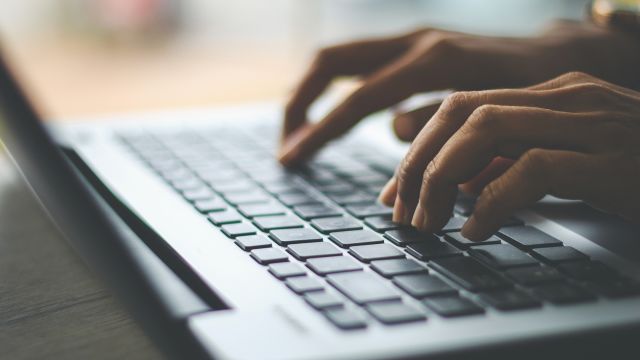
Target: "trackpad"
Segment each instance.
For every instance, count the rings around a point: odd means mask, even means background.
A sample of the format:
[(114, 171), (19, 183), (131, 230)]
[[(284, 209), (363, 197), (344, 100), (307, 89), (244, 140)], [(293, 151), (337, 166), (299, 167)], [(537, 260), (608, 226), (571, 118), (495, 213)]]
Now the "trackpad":
[(634, 224), (613, 215), (603, 213), (579, 201), (566, 201), (546, 198), (532, 207), (535, 212), (558, 223), (563, 226), (609, 250), (631, 261), (640, 262), (640, 224)]

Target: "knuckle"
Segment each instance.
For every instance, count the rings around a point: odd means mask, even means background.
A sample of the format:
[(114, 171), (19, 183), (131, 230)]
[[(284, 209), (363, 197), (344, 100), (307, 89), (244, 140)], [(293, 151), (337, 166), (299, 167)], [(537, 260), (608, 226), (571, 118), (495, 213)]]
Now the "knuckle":
[(588, 80), (594, 78), (592, 76), (584, 72), (580, 71), (571, 71), (560, 76), (559, 79), (570, 81), (583, 81)]
[(580, 83), (569, 88), (569, 91), (574, 93), (578, 95), (583, 99), (595, 105), (600, 105), (609, 103), (613, 99), (613, 95), (609, 88), (599, 83), (591, 81), (585, 81)]
[(529, 150), (522, 155), (522, 165), (521, 170), (525, 173), (527, 177), (540, 178), (547, 174), (548, 165), (550, 162), (549, 155), (547, 151), (540, 149), (536, 148)]
[(469, 91), (462, 91), (458, 92), (455, 92), (447, 96), (439, 109), (447, 113), (451, 113), (455, 112), (472, 105), (477, 95), (477, 92)]
[(465, 125), (469, 130), (478, 131), (488, 130), (488, 129), (492, 128), (497, 120), (497, 115), (500, 111), (500, 106), (494, 105), (490, 105), (486, 104), (478, 107), (474, 110), (468, 119)]
[(456, 58), (451, 57), (460, 54), (463, 50), (460, 39), (462, 39), (460, 35), (437, 30), (431, 30), (424, 33), (424, 36), (419, 37), (414, 46), (414, 50), (419, 53), (428, 52), (437, 55), (440, 59), (451, 61)]
[(313, 63), (315, 67), (320, 69), (324, 68), (329, 67), (334, 63), (335, 55), (338, 47), (333, 46), (329, 47), (323, 48), (317, 51), (314, 57)]

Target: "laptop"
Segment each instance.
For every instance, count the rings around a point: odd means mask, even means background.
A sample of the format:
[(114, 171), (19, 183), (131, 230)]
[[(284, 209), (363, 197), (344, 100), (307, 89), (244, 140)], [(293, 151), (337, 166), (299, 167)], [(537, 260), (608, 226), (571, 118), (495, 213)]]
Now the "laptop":
[(459, 234), (460, 227), (473, 209), (474, 198), (460, 196), (452, 219), (439, 234), (425, 234), (390, 222), (391, 209), (376, 203), (376, 195), (393, 172), (405, 148), (379, 135), (384, 132), (375, 120), (333, 144), (302, 167), (293, 170), (281, 168), (274, 158), (281, 115), (279, 107), (273, 104), (121, 116), (102, 120), (43, 124), (5, 62), (0, 57), (0, 135), (7, 151), (41, 203), (89, 268), (96, 272), (164, 353), (175, 358), (263, 359), (520, 358), (596, 357), (637, 358), (640, 317), (640, 271), (637, 226), (591, 209), (582, 203), (549, 199), (514, 215), (495, 235), (485, 242), (471, 243)]

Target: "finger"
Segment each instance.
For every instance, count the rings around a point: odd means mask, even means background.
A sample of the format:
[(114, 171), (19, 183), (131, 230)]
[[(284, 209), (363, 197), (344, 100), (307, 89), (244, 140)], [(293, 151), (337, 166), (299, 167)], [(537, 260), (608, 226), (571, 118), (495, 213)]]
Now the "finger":
[(376, 111), (384, 109), (399, 102), (416, 93), (446, 88), (463, 84), (464, 74), (456, 69), (465, 68), (464, 63), (463, 49), (454, 42), (455, 36), (449, 33), (439, 32), (433, 32), (430, 37), (421, 38), (420, 46), (414, 47), (401, 57), (376, 72), (368, 78), (361, 88), (356, 91), (319, 123), (313, 125), (313, 129), (298, 142), (287, 142), (281, 150), (280, 161), (285, 165), (292, 165), (307, 158), (329, 141), (345, 132), (357, 123), (362, 118)]
[(281, 150), (279, 158), (283, 164), (289, 166), (303, 161), (329, 141), (341, 135), (351, 128), (362, 118), (372, 113), (389, 107), (417, 92), (419, 84), (415, 83), (415, 67), (411, 66), (410, 60), (405, 57), (387, 66), (373, 75), (356, 91), (318, 123), (310, 125), (310, 130), (303, 136), (299, 137), (297, 141), (286, 142)]
[(361, 75), (370, 73), (401, 54), (408, 49), (415, 34), (410, 34), (397, 37), (361, 41), (330, 47), (320, 51), (316, 56), (307, 72), (293, 94), (286, 107), (283, 131), (283, 140), (306, 121), (306, 112), (315, 99), (324, 91), (334, 78), (340, 76)]
[(478, 199), (473, 213), (461, 231), (465, 237), (476, 241), (485, 239), (497, 231), (502, 223), (515, 211), (531, 204), (548, 194), (567, 199), (591, 199), (599, 202), (596, 198), (611, 194), (612, 190), (611, 162), (608, 156), (587, 154), (569, 151), (532, 149), (521, 156), (508, 171), (485, 188)]
[(470, 180), (480, 172), (497, 156), (516, 158), (531, 148), (562, 149), (593, 152), (600, 147), (601, 136), (593, 131), (593, 124), (597, 118), (591, 114), (577, 114), (538, 108), (509, 106), (485, 105), (476, 109), (462, 127), (447, 142), (429, 165), (423, 176), (420, 194), (420, 205), (426, 214), (422, 223), (413, 224), (418, 228), (428, 231), (436, 231), (445, 225), (450, 216), (455, 198), (457, 186)]
[(397, 182), (395, 177), (392, 177), (383, 188), (380, 193), (378, 199), (381, 203), (385, 205), (390, 207), (394, 205), (396, 197), (397, 191)]
[(514, 160), (501, 157), (497, 157), (492, 160), (490, 164), (486, 167), (477, 175), (467, 182), (459, 186), (460, 190), (468, 194), (475, 195), (479, 195), (484, 188), (495, 179), (501, 175), (513, 165)]
[(634, 97), (636, 96), (634, 91), (624, 87), (607, 82), (601, 79), (582, 72), (569, 72), (552, 79), (539, 84), (528, 87), (531, 90), (548, 90), (565, 88), (565, 90), (571, 90), (572, 87), (588, 87), (590, 86), (596, 90), (599, 88), (606, 88), (610, 91), (623, 95)]
[(396, 115), (393, 122), (394, 131), (397, 137), (401, 140), (410, 142), (415, 138), (427, 122), (436, 112), (440, 106), (440, 102), (435, 104), (432, 104), (410, 111), (402, 113)]
[[(457, 92), (447, 97), (436, 113), (423, 128), (413, 142), (407, 154), (399, 166), (397, 173), (397, 183), (398, 195), (403, 199), (403, 203), (407, 208), (401, 213), (413, 213), (418, 200), (417, 195), (421, 187), (423, 175), (428, 165), (446, 142), (467, 120), (472, 113), (480, 106), (490, 104), (512, 106), (529, 106), (564, 111), (574, 111), (579, 109), (583, 111), (597, 110), (606, 96), (604, 88), (599, 85), (588, 85), (582, 88), (576, 85), (572, 88), (562, 88), (543, 90), (519, 89), (507, 89), (471, 92)], [(583, 91), (590, 95), (584, 96)]]

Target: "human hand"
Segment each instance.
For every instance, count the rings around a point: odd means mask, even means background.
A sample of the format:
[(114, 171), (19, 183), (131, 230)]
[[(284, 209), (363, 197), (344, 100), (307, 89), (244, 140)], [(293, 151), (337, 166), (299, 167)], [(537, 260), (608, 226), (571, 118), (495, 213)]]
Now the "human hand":
[(511, 213), (536, 201), (548, 194), (567, 199), (581, 199), (595, 207), (634, 221), (640, 221), (640, 99), (639, 92), (615, 85), (583, 73), (569, 73), (530, 88), (461, 92), (451, 94), (419, 133), (394, 176), (381, 192), (380, 201), (394, 208), (393, 221), (412, 225), (423, 231), (434, 232), (442, 229), (451, 215), (459, 185), (473, 178), (497, 157), (515, 159), (515, 164), (482, 189), (473, 213), (462, 229), (463, 235), (472, 240), (482, 240), (494, 233)]
[[(545, 80), (569, 71), (580, 70), (619, 84), (631, 86), (633, 82), (638, 83), (637, 65), (640, 61), (640, 43), (630, 36), (585, 23), (559, 22), (538, 36), (530, 38), (507, 38), (478, 36), (432, 29), (425, 29), (392, 38), (362, 41), (327, 48), (319, 52), (301, 83), (286, 106), (280, 160), (285, 165), (294, 165), (306, 159), (326, 143), (346, 132), (365, 116), (393, 105), (416, 93), (442, 89), (468, 90), (525, 86)], [(362, 85), (318, 123), (309, 124), (306, 117), (307, 109), (335, 78), (342, 76), (357, 76), (363, 79)], [(411, 140), (438, 108), (438, 104), (397, 116), (394, 125), (397, 134), (404, 140)]]

